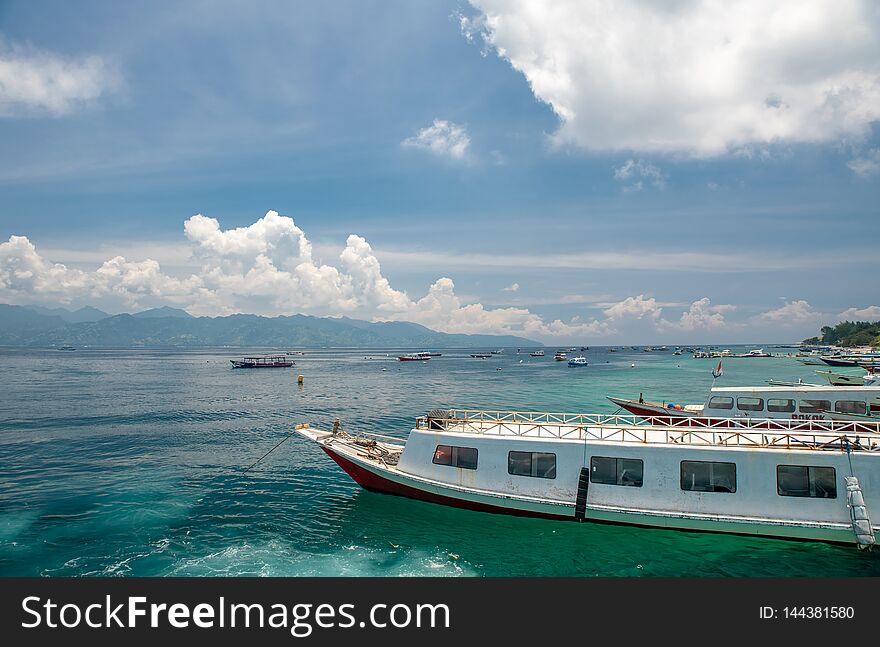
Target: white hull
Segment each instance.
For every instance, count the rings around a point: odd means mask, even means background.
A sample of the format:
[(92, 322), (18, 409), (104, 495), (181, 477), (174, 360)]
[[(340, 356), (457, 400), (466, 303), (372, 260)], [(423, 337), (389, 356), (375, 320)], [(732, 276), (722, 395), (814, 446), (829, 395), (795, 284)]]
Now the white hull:
[[(511, 514), (698, 531), (706, 531), (772, 537), (855, 543), (843, 481), (849, 474), (847, 455), (844, 451), (762, 448), (711, 443), (691, 444), (628, 441), (564, 436), (558, 438), (413, 428), (396, 464), (388, 464), (346, 439), (309, 429), (299, 433), (315, 441), (360, 484), (369, 489), (465, 508)], [(835, 498), (782, 497), (776, 493), (776, 467), (782, 465), (834, 467), (838, 489)], [(735, 492), (684, 492), (678, 480), (681, 460), (735, 462), (737, 471)], [(590, 482), (584, 486), (583, 472), (589, 473), (591, 457), (610, 457), (644, 460), (644, 483), (640, 488)], [(880, 452), (852, 452), (853, 469), (861, 481), (868, 509), (880, 515)], [(555, 455), (555, 479), (510, 476), (506, 463), (510, 451), (551, 452)], [(479, 452), (478, 470), (433, 464), (432, 459), (438, 444), (473, 448)], [(396, 445), (379, 443), (387, 450)]]

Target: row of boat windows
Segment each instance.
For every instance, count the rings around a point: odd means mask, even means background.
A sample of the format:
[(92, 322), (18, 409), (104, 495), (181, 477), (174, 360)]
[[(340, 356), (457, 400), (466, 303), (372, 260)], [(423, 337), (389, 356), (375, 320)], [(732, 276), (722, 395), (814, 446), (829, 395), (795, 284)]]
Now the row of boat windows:
[[(824, 498), (837, 498), (836, 472), (833, 467), (782, 465), (777, 465), (777, 493), (781, 496)], [(691, 461), (680, 461), (680, 488), (686, 491), (735, 493), (737, 485), (736, 476), (736, 464), (727, 462)], [(591, 483), (641, 487), (643, 483), (643, 461), (639, 459), (600, 457), (591, 457), (590, 479)]]
[[(777, 465), (777, 494), (783, 496), (822, 498), (837, 498), (836, 473), (834, 467)], [(685, 491), (735, 493), (737, 488), (736, 464), (728, 462), (698, 461), (680, 461), (680, 488)], [(590, 482), (599, 484), (636, 487), (643, 487), (644, 462), (640, 459), (592, 456), (590, 466)], [(556, 455), (552, 453), (511, 451), (508, 454), (508, 473), (512, 475), (539, 478), (556, 479)], [(438, 444), (434, 454), (433, 463), (473, 470), (477, 469), (478, 449)]]
[[(512, 475), (541, 478), (556, 479), (556, 455), (552, 453), (511, 451), (508, 455), (508, 473)], [(450, 466), (473, 470), (477, 470), (478, 450), (473, 448), (444, 445), (437, 445), (432, 461), (434, 464)]]
[[(818, 399), (804, 399), (799, 402), (799, 412), (813, 414), (826, 412), (832, 410), (832, 404), (830, 400)], [(868, 405), (867, 401), (849, 400), (838, 400), (833, 404), (833, 411), (841, 413), (847, 413), (866, 414)], [(776, 399), (772, 398), (767, 400), (766, 407), (767, 412), (794, 413), (796, 408), (796, 401), (792, 399)], [(764, 399), (756, 397), (737, 397), (736, 402), (736, 408), (741, 411), (755, 412), (764, 410)], [(706, 408), (713, 409), (730, 410), (734, 408), (734, 397), (713, 396), (708, 403)]]

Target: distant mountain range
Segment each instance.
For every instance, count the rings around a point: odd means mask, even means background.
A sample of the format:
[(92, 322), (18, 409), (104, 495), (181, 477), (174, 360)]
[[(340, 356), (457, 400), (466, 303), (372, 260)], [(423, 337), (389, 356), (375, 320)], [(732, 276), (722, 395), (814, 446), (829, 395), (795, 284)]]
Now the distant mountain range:
[(542, 346), (539, 342), (515, 336), (475, 335), (441, 333), (417, 324), (406, 322), (370, 322), (345, 318), (324, 318), (302, 315), (270, 317), (241, 314), (219, 317), (195, 317), (183, 310), (167, 307), (153, 309), (133, 314), (111, 315), (89, 306), (72, 311), (61, 308), (49, 308), (0, 304), (0, 345), (27, 346), (104, 346), (108, 347), (159, 346), (189, 347), (194, 346), (346, 347), (433, 348), (465, 347)]

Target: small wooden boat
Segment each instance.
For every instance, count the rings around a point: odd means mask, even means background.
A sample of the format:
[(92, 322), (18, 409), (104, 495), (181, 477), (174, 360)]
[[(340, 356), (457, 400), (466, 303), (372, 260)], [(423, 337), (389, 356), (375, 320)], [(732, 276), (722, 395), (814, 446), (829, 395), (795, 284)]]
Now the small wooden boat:
[(229, 360), (232, 364), (233, 368), (268, 368), (291, 367), (296, 363), (282, 355), (275, 355), (273, 356), (246, 357), (241, 360)]
[(405, 354), (397, 357), (399, 361), (426, 361), (431, 359), (431, 355), (427, 353), (414, 353), (410, 354)]
[(829, 357), (821, 357), (821, 360), (826, 364), (830, 366), (841, 367), (854, 367), (859, 366), (859, 362), (853, 359), (848, 359)]
[(840, 374), (829, 371), (815, 371), (816, 374), (821, 376), (834, 386), (880, 386), (880, 374), (870, 373), (866, 375), (857, 376)]

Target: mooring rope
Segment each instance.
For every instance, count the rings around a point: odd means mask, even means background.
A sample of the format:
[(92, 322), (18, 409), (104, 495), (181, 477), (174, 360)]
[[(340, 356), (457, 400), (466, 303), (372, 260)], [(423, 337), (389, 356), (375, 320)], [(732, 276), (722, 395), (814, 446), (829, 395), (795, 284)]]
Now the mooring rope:
[(249, 471), (258, 464), (281, 445), (295, 435), (295, 431), (289, 434), (283, 439), (268, 451), (255, 462), (243, 471), (245, 473)]

